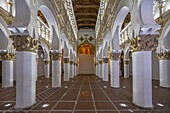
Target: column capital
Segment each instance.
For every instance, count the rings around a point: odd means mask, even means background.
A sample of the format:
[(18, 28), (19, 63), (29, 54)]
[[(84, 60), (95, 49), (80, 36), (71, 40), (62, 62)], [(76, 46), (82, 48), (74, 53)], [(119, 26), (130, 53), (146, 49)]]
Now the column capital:
[(45, 59), (47, 60), (44, 60), (44, 62), (46, 65), (50, 64), (50, 60), (49, 59)]
[(64, 62), (65, 63), (69, 63), (69, 58), (65, 58), (67, 57), (63, 58)]
[(39, 41), (34, 38), (30, 37), (32, 36), (26, 35), (11, 35), (10, 38), (14, 41), (13, 45), (17, 52), (18, 51), (23, 51), (36, 52), (37, 49), (39, 44)]
[(128, 65), (130, 61), (130, 59), (125, 59), (123, 60), (124, 64)]
[(51, 58), (54, 60), (61, 60), (62, 53), (58, 52), (51, 52)]
[(110, 54), (110, 59), (113, 60), (119, 60), (121, 55), (121, 50), (113, 50)]
[(70, 61), (70, 65), (73, 65), (74, 61)]
[(102, 64), (102, 60), (99, 60), (98, 63), (100, 66)]
[(102, 60), (103, 63), (108, 63), (109, 59), (108, 57), (104, 57)]
[(10, 53), (6, 52), (2, 53), (4, 52), (0, 52), (0, 59), (5, 60), (14, 60), (16, 55), (14, 54), (16, 53)]
[(158, 53), (157, 56), (158, 56), (159, 60), (170, 60), (170, 50), (166, 50), (165, 52)]
[(137, 37), (132, 39), (130, 43), (132, 48), (132, 52), (141, 51), (153, 51), (151, 50), (155, 51), (158, 45), (158, 39), (159, 35), (155, 34), (151, 35), (152, 34), (148, 34), (146, 35), (141, 35)]

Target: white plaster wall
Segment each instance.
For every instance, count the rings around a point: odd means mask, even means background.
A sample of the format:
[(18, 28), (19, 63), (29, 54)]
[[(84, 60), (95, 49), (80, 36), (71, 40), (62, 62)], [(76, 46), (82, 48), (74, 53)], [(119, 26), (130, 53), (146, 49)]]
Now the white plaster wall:
[(86, 55), (82, 54), (81, 54), (77, 57), (79, 57), (79, 74), (94, 74), (94, 55), (89, 55), (85, 54)]
[(159, 61), (158, 57), (157, 57), (155, 52), (152, 52), (152, 79), (159, 80)]
[[(86, 37), (83, 35), (87, 34), (88, 35), (87, 37), (88, 39), (91, 35), (93, 39), (94, 37), (94, 40), (92, 42), (88, 41), (92, 44), (95, 45), (95, 31), (91, 29), (82, 29), (78, 31), (78, 39), (82, 36), (84, 38)], [(82, 43), (79, 39), (78, 41), (78, 46), (83, 43), (83, 41)]]

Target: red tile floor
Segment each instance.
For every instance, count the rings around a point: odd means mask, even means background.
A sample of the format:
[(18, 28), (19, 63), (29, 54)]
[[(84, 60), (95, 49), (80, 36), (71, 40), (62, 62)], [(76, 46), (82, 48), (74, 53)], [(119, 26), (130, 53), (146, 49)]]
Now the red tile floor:
[(115, 88), (111, 88), (109, 82), (104, 82), (96, 76), (92, 76), (88, 75), (90, 76), (79, 76), (73, 79), (72, 79), (68, 82), (62, 82), (62, 87), (60, 88), (52, 88), (51, 85), (51, 79), (47, 79), (43, 77), (39, 77), (37, 84), (36, 90), (37, 96), (36, 94), (37, 103), (32, 107), (31, 108), (20, 111), (18, 111), (14, 109), (15, 103), (15, 87), (9, 88), (0, 88), (0, 112), (9, 113), (132, 113), (130, 112), (137, 113), (170, 113), (170, 89), (158, 87), (158, 81), (153, 81), (153, 101), (154, 109), (142, 109), (135, 106), (131, 104), (132, 96), (132, 79), (121, 79), (121, 87), (116, 89)]

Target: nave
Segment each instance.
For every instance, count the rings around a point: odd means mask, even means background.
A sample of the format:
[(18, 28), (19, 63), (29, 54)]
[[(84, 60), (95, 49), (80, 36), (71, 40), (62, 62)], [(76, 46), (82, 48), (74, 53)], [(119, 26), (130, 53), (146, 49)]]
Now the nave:
[(170, 93), (169, 89), (165, 88), (158, 87), (158, 81), (154, 80), (152, 88), (153, 92), (153, 101), (154, 109), (145, 109), (139, 108), (135, 106), (131, 103), (132, 99), (132, 79), (127, 79), (121, 78), (120, 83), (120, 88), (111, 88), (109, 82), (105, 82), (101, 79), (94, 75), (80, 75), (67, 82), (62, 81), (62, 88), (51, 88), (51, 78), (49, 79), (42, 76), (38, 78), (36, 85), (36, 104), (31, 107), (24, 110), (18, 111), (15, 110), (15, 86), (10, 88), (0, 88), (0, 108), (1, 112), (8, 113), (131, 113), (129, 112), (138, 113), (170, 113), (170, 96), (169, 98)]

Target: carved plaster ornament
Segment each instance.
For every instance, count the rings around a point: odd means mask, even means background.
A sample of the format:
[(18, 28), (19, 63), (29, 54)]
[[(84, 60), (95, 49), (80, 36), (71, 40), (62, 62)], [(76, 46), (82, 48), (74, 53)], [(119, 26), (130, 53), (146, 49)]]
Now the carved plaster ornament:
[(70, 65), (73, 65), (74, 61), (70, 61)]
[(109, 59), (110, 58), (106, 57), (102, 59), (103, 64), (104, 63), (108, 63)]
[(148, 34), (150, 35), (141, 35), (136, 38), (133, 38), (131, 41), (132, 48), (132, 52), (141, 51), (151, 51), (151, 50), (155, 51), (158, 44), (158, 40), (157, 39), (159, 35), (152, 35)]
[(124, 61), (124, 64), (128, 65), (130, 61), (130, 59), (124, 59), (123, 63)]
[(17, 56), (13, 53), (10, 53), (6, 52), (4, 53), (0, 53), (0, 58), (3, 60), (15, 60), (15, 56)]
[(157, 55), (160, 60), (170, 60), (170, 50), (166, 50), (166, 51), (159, 53)]
[(61, 60), (62, 53), (56, 52), (51, 52), (51, 58), (54, 60)]
[(64, 59), (64, 63), (69, 63), (69, 58), (62, 58)]
[(119, 60), (121, 55), (121, 50), (115, 50), (111, 52), (110, 55), (110, 59), (113, 60)]
[(18, 51), (24, 51), (35, 52), (36, 54), (37, 47), (38, 49), (39, 42), (40, 41), (36, 40), (33, 38), (27, 35), (11, 35), (10, 38), (14, 41), (13, 45), (17, 52)]

